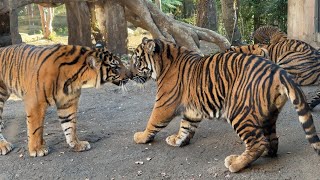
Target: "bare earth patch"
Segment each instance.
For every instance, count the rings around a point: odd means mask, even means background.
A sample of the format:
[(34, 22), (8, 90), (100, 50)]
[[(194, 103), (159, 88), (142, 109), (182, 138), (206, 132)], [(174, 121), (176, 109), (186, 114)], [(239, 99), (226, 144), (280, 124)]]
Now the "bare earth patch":
[[(66, 142), (58, 121), (55, 109), (49, 109), (46, 116), (45, 139), (50, 149), (50, 155), (40, 158), (32, 158), (28, 156), (26, 140), (26, 131), (25, 114), (22, 101), (10, 101), (5, 105), (4, 116), (6, 127), (4, 133), (9, 141), (15, 145), (15, 149), (6, 156), (0, 156), (0, 179), (131, 179), (265, 179), (317, 179), (320, 175), (320, 158), (312, 149), (305, 138), (296, 113), (291, 104), (287, 103), (279, 117), (278, 126), (278, 134), (280, 138), (278, 157), (274, 158), (260, 158), (248, 168), (238, 173), (230, 173), (224, 166), (224, 158), (231, 154), (240, 153), (244, 150), (244, 146), (229, 124), (221, 120), (204, 120), (191, 141), (190, 145), (181, 148), (166, 146), (165, 137), (177, 132), (179, 125), (179, 119), (175, 119), (171, 124), (156, 136), (155, 141), (149, 144), (142, 145), (135, 144), (133, 140), (133, 133), (144, 129), (154, 103), (156, 88), (154, 82), (150, 82), (142, 89), (136, 86), (131, 81), (128, 85), (128, 92), (123, 92), (116, 86), (108, 84), (99, 89), (84, 89), (80, 102), (80, 107), (78, 115), (78, 131), (81, 139), (91, 142), (92, 149), (86, 152), (72, 152)], [(316, 126), (319, 130), (320, 108), (315, 108), (314, 117)], [(315, 92), (316, 87), (302, 88), (307, 92)]]

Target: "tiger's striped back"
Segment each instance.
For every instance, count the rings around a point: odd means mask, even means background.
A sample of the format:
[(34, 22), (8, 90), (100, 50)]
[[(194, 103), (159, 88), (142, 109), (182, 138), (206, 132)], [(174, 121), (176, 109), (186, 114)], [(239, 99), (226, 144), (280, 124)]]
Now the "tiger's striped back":
[[(314, 48), (310, 45), (300, 40), (287, 39), (275, 44), (263, 45), (259, 44), (231, 47), (227, 52), (231, 51), (244, 53), (247, 54), (254, 54), (259, 55), (260, 51), (266, 51), (265, 54), (269, 54), (267, 58), (277, 64), (291, 74), (294, 78), (296, 83), (300, 85), (315, 85), (320, 84), (320, 70), (319, 66), (320, 60), (320, 53)], [(261, 49), (259, 52), (259, 48)]]

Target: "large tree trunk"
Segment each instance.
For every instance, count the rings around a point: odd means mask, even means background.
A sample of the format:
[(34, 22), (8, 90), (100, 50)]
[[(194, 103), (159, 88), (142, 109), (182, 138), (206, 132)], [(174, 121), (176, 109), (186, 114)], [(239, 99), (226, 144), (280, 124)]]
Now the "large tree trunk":
[(44, 8), (40, 5), (38, 5), (38, 7), (40, 15), (41, 22), (42, 32), (44, 36), (45, 40), (46, 39), (49, 37), (45, 35), (46, 33), (45, 34), (46, 30), (46, 16), (44, 10)]
[(88, 3), (88, 5), (90, 10), (91, 24), (91, 31), (95, 41), (95, 43), (103, 44), (101, 45), (105, 46), (106, 44), (105, 40), (106, 34), (105, 26), (104, 7), (104, 2), (100, 1), (99, 2), (93, 3)]
[(111, 52), (122, 55), (127, 53), (127, 39), (128, 35), (127, 28), (127, 22), (125, 17), (124, 8), (121, 4), (116, 4), (117, 0), (107, 0), (105, 3), (104, 7), (106, 20), (105, 25), (107, 32), (107, 47)]
[(2, 47), (7, 46), (12, 44), (11, 38), (10, 35), (10, 17), (9, 13), (4, 14), (0, 15), (0, 47)]
[(216, 1), (214, 0), (198, 0), (197, 7), (197, 14), (196, 25), (200, 27), (209, 29), (215, 31), (218, 29), (217, 10), (216, 5)]
[(238, 45), (242, 43), (241, 40), (241, 34), (238, 27), (237, 22), (239, 4), (239, 0), (221, 0), (222, 15), (223, 21), (224, 26), (229, 39), (232, 45)]
[(46, 27), (44, 35), (45, 34), (44, 36), (48, 38), (51, 34), (53, 32), (52, 21), (53, 23), (54, 13), (54, 8), (52, 7), (48, 7), (47, 10), (48, 11), (46, 15)]
[[(18, 44), (22, 42), (22, 39), (20, 33), (19, 35), (18, 24), (18, 10), (16, 9), (12, 9), (9, 14), (10, 14), (10, 35), (12, 43), (13, 44)], [(12, 4), (13, 3), (16, 1), (14, 0), (13, 0)]]
[(193, 2), (195, 0), (183, 0), (183, 4), (182, 9), (183, 18), (189, 18), (193, 16), (195, 12), (195, 6)]
[(91, 39), (90, 18), (90, 14), (89, 9), (87, 5), (87, 2), (69, 2), (71, 3), (66, 3), (67, 16), (68, 28), (68, 44), (78, 45), (87, 46), (91, 47), (92, 45)]

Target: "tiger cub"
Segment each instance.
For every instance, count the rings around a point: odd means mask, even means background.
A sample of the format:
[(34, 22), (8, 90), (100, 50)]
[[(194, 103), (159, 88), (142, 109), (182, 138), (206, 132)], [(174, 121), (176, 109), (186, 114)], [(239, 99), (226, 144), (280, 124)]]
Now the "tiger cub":
[[(45, 113), (48, 106), (56, 105), (57, 109), (57, 113), (68, 144), (72, 148), (76, 151), (90, 150), (90, 144), (86, 141), (80, 141), (77, 136), (76, 131), (76, 124), (77, 118), (76, 114), (82, 86), (93, 87), (98, 88), (102, 83), (111, 82), (117, 85), (125, 84), (130, 76), (130, 72), (122, 63), (119, 58), (106, 50), (98, 49), (94, 50), (87, 47), (68, 45), (36, 46), (23, 44), (5, 47), (0, 49), (0, 123), (3, 127), (2, 117), (3, 107), (5, 102), (12, 93), (24, 101), (27, 118), (28, 147), (30, 156), (44, 156), (48, 154), (48, 149), (43, 138), (44, 123)], [(2, 136), (0, 127), (0, 154), (4, 155), (11, 151), (14, 147)]]
[(218, 53), (212, 56), (202, 56), (183, 47), (180, 47), (173, 43), (157, 39), (150, 39), (144, 38), (141, 43), (136, 49), (132, 57), (130, 67), (133, 75), (132, 79), (139, 83), (143, 83), (150, 79), (155, 79), (158, 87), (154, 107), (145, 130), (134, 134), (134, 142), (139, 143), (147, 143), (153, 140), (156, 134), (168, 125), (175, 116), (182, 116), (179, 132), (166, 138), (167, 145), (176, 146), (183, 146), (189, 143), (202, 119), (218, 117), (226, 119), (231, 125), (246, 146), (246, 150), (240, 155), (230, 155), (225, 160), (225, 166), (232, 172), (237, 172), (244, 168), (262, 155), (276, 156), (278, 148), (278, 138), (276, 132), (276, 121), (281, 109), (289, 98), (297, 112), (308, 141), (318, 154), (320, 153), (320, 141), (317, 135), (312, 116), (310, 112), (303, 93), (299, 87), (290, 79), (287, 73), (276, 65), (260, 57), (231, 52), (227, 53)]

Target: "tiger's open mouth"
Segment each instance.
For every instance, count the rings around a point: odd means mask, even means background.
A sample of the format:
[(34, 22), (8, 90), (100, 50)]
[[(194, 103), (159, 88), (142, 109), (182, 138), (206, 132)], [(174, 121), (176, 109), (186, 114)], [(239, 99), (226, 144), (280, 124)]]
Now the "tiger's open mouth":
[(112, 81), (112, 83), (118, 86), (122, 86), (126, 84), (129, 80), (129, 78), (121, 80), (116, 80)]

